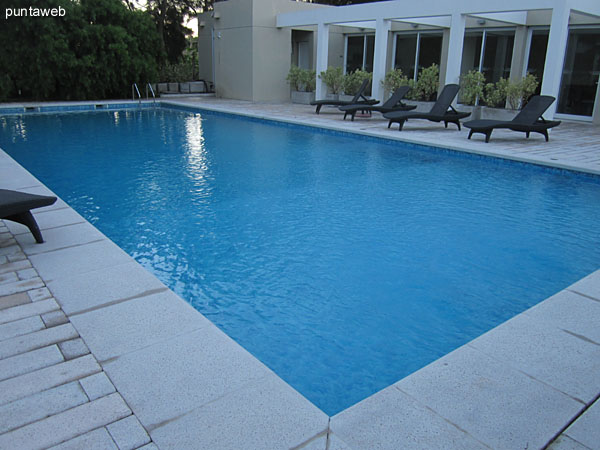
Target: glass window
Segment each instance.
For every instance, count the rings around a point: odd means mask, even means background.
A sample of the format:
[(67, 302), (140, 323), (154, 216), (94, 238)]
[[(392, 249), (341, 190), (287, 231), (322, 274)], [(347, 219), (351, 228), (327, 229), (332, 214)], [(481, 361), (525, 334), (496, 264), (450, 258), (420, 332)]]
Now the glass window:
[(361, 36), (347, 36), (347, 44), (346, 67), (346, 72), (349, 73), (353, 72), (358, 69), (362, 69), (363, 65), (364, 37), (362, 34)]
[(485, 35), (484, 55), (481, 69), (480, 70), (484, 75), (487, 83), (495, 83), (501, 78), (509, 78), (510, 74), (511, 64), (514, 42), (514, 31), (504, 32), (488, 31)]
[(539, 83), (536, 93), (538, 95), (541, 91), (541, 86), (545, 63), (549, 32), (548, 30), (533, 30), (531, 38), (530, 49), (528, 58), (527, 73), (535, 75)]
[(366, 55), (364, 61), (364, 69), (368, 72), (372, 72), (373, 70), (374, 53), (375, 39), (375, 35), (367, 35), (366, 38), (366, 49), (365, 47)]
[(568, 114), (592, 117), (600, 72), (600, 29), (571, 29), (569, 33), (561, 83), (557, 112)]
[(414, 78), (416, 56), (417, 38), (417, 34), (403, 35), (398, 34), (396, 38), (395, 59), (394, 68), (402, 70), (400, 71), (409, 78)]
[(465, 33), (465, 36), (463, 46), (463, 55), (462, 60), (461, 73), (466, 73), (472, 70), (480, 71), (480, 59), (483, 36), (483, 32), (478, 32), (472, 33)]
[(435, 34), (420, 34), (420, 39), (418, 61), (418, 70), (429, 67), (433, 64), (437, 64), (439, 66), (441, 58), (442, 36)]

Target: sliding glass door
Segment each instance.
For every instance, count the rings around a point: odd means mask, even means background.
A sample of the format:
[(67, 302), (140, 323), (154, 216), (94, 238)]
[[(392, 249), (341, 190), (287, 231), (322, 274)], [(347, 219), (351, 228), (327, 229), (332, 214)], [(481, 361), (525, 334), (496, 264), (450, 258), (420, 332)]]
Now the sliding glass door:
[(419, 32), (417, 33), (400, 33), (396, 35), (394, 58), (394, 69), (402, 69), (402, 73), (410, 79), (416, 80), (421, 69), (428, 67), (435, 63), (439, 66), (441, 57), (442, 39), (442, 34), (438, 32)]
[(557, 109), (558, 113), (592, 118), (597, 93), (600, 70), (600, 29), (583, 29), (570, 29), (568, 39), (567, 49), (565, 57), (560, 91)]

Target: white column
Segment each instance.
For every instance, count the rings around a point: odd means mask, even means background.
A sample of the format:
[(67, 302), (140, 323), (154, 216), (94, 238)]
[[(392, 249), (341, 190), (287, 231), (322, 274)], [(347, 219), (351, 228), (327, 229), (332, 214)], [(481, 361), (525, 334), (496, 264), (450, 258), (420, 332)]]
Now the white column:
[(568, 31), (568, 26), (570, 10), (565, 2), (552, 10), (552, 17), (547, 48), (541, 91), (541, 95), (549, 95), (555, 97), (556, 101), (550, 106), (544, 116), (546, 119), (552, 119), (556, 111), (565, 55), (567, 47)]
[(444, 84), (458, 84), (460, 80), (460, 75), (463, 49), (465, 26), (465, 16), (459, 13), (453, 13), (451, 19), (451, 25), (449, 33), (448, 51), (447, 56), (445, 77)]
[(317, 29), (317, 47), (316, 70), (317, 77), (316, 88), (316, 99), (324, 99), (327, 92), (327, 87), (323, 81), (319, 78), (319, 74), (327, 69), (328, 63), (329, 32), (329, 24), (319, 23)]
[(391, 21), (378, 18), (376, 21), (376, 28), (374, 50), (373, 75), (371, 94), (373, 98), (379, 99), (382, 102), (386, 100), (383, 98), (384, 90), (381, 84), (385, 76), (387, 60), (387, 56), (388, 38), (391, 27)]

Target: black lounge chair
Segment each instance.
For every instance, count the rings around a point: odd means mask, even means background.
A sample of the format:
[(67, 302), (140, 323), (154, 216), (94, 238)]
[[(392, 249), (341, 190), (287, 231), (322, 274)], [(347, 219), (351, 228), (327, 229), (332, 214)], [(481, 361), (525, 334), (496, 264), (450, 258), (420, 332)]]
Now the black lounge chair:
[(461, 129), (460, 123), (460, 119), (468, 117), (471, 113), (456, 111), (451, 104), (459, 90), (458, 84), (449, 84), (444, 87), (437, 100), (429, 112), (425, 113), (413, 112), (405, 112), (401, 111), (386, 113), (382, 116), (389, 119), (388, 128), (395, 122), (399, 122), (399, 130), (402, 130), (404, 123), (409, 119), (424, 119), (435, 122), (444, 122), (446, 129), (449, 123), (453, 123), (457, 125), (459, 130)]
[(57, 198), (53, 196), (44, 196), (25, 193), (9, 190), (0, 189), (0, 219), (8, 220), (20, 223), (28, 227), (38, 244), (44, 242), (38, 226), (30, 210), (37, 208), (51, 205), (55, 203)]
[(408, 111), (416, 108), (416, 105), (406, 105), (401, 101), (411, 88), (408, 86), (398, 87), (391, 97), (384, 103), (380, 105), (375, 105), (353, 104), (339, 107), (340, 110), (344, 112), (344, 121), (348, 115), (351, 114), (351, 120), (354, 121), (355, 116), (358, 111), (367, 112), (370, 114), (374, 111), (384, 113), (396, 111)]
[[(373, 105), (379, 102), (374, 99), (369, 99), (363, 95), (370, 81), (371, 80), (365, 79), (362, 84), (358, 91), (352, 100), (348, 101), (340, 100), (316, 100), (310, 103), (311, 105), (316, 106), (316, 114), (319, 114), (321, 109), (323, 105), (334, 106), (340, 106), (358, 104), (369, 105)], [(359, 100), (362, 98), (364, 100)]]
[(475, 133), (480, 133), (485, 134), (485, 143), (489, 142), (493, 129), (498, 128), (507, 128), (514, 131), (525, 132), (528, 139), (531, 132), (539, 133), (545, 136), (546, 143), (549, 141), (548, 130), (549, 129), (558, 125), (562, 122), (545, 120), (542, 116), (549, 106), (555, 101), (555, 97), (544, 95), (537, 95), (532, 97), (515, 118), (510, 121), (490, 120), (485, 119), (466, 122), (463, 124), (470, 129), (468, 140)]

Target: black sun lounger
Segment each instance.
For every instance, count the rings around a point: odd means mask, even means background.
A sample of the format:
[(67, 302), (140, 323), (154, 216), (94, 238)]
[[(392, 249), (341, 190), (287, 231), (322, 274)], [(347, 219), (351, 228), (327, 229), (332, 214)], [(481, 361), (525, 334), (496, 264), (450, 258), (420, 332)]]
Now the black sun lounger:
[(489, 142), (493, 129), (500, 128), (507, 128), (514, 131), (525, 132), (528, 139), (531, 132), (536, 132), (545, 136), (546, 143), (549, 139), (547, 130), (558, 125), (562, 122), (545, 120), (542, 116), (549, 106), (555, 101), (555, 97), (544, 95), (537, 95), (532, 97), (512, 121), (488, 120), (476, 120), (463, 123), (468, 128), (470, 128), (468, 139), (475, 133), (481, 133), (485, 135), (485, 143)]
[(38, 244), (44, 242), (38, 226), (30, 210), (37, 208), (51, 205), (55, 203), (57, 198), (53, 196), (44, 196), (19, 192), (10, 190), (0, 189), (0, 219), (8, 220), (20, 223), (28, 227)]
[[(310, 103), (311, 105), (316, 106), (316, 114), (319, 114), (322, 106), (326, 105), (331, 106), (340, 106), (356, 104), (371, 105), (378, 103), (378, 100), (373, 99), (369, 99), (364, 96), (364, 92), (368, 85), (371, 80), (365, 79), (362, 84), (358, 91), (352, 100), (348, 101), (340, 100), (316, 100)], [(362, 98), (364, 100), (359, 100)]]
[(396, 111), (408, 111), (416, 108), (416, 105), (406, 105), (401, 101), (411, 88), (408, 86), (402, 86), (397, 88), (391, 97), (386, 102), (381, 105), (375, 105), (353, 104), (339, 107), (340, 110), (344, 112), (344, 121), (348, 115), (351, 114), (351, 120), (354, 121), (355, 116), (358, 111), (368, 112), (369, 114), (374, 111), (384, 113)]
[(444, 122), (446, 129), (449, 123), (453, 123), (457, 125), (459, 130), (461, 129), (460, 123), (460, 119), (468, 117), (471, 113), (456, 111), (451, 105), (459, 90), (458, 84), (448, 84), (443, 89), (430, 111), (426, 113), (397, 111), (383, 114), (385, 118), (389, 119), (388, 128), (395, 122), (399, 123), (399, 130), (402, 130), (404, 123), (409, 119), (424, 119), (435, 122)]

